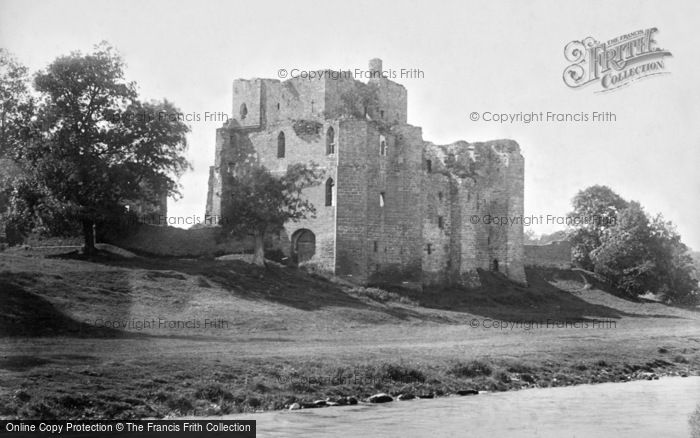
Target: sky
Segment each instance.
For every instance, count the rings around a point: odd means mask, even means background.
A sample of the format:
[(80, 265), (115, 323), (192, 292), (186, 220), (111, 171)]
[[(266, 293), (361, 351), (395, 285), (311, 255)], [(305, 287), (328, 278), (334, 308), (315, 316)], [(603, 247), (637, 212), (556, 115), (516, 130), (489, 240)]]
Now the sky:
[[(377, 57), (384, 60), (384, 69), (421, 69), (422, 77), (394, 79), (408, 88), (408, 123), (422, 127), (424, 139), (440, 144), (462, 140), (471, 141), (510, 138), (519, 142), (525, 161), (525, 216), (562, 216), (571, 210), (571, 198), (580, 190), (595, 184), (606, 184), (626, 199), (639, 201), (651, 215), (659, 213), (675, 223), (685, 243), (700, 251), (700, 228), (697, 221), (700, 193), (700, 45), (696, 36), (700, 15), (700, 1), (478, 1), (355, 1), (351, 2), (279, 1), (18, 1), (0, 0), (0, 47), (6, 48), (33, 71), (46, 67), (56, 57), (77, 50), (87, 51), (104, 39), (118, 49), (127, 63), (126, 77), (137, 82), (142, 99), (165, 99), (172, 101), (186, 114), (231, 113), (231, 86), (233, 79), (259, 77), (278, 78), (279, 70), (366, 69), (368, 60)], [(666, 74), (646, 78), (610, 93), (596, 93), (595, 85), (572, 90), (563, 83), (562, 73), (568, 65), (563, 48), (571, 41), (592, 37), (602, 42), (633, 31), (656, 27), (656, 45), (673, 53), (664, 59)], [(222, 122), (202, 121), (191, 123), (188, 156), (194, 169), (181, 178), (183, 198), (169, 201), (169, 216), (204, 216), (209, 166), (214, 162), (215, 130)], [(533, 113), (590, 114), (594, 111), (614, 113), (614, 122), (575, 122), (501, 123), (483, 120), (487, 113)], [(555, 223), (529, 226), (536, 233), (548, 233), (564, 227)], [(480, 118), (471, 120), (474, 111)]]

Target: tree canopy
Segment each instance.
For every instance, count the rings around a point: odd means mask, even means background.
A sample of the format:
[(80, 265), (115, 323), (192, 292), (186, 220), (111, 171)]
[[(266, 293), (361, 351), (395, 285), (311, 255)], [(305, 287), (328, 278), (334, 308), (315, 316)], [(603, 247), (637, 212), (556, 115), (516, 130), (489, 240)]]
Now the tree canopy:
[(654, 293), (668, 302), (686, 304), (696, 303), (700, 297), (696, 272), (691, 252), (683, 242), (672, 223), (664, 220), (662, 216), (650, 217), (638, 202), (625, 200), (605, 186), (593, 186), (578, 193), (574, 200), (574, 214), (596, 216), (600, 219), (589, 223), (583, 222), (571, 232), (577, 262), (588, 269), (592, 269), (608, 278), (614, 286), (632, 296)]
[(316, 208), (303, 194), (303, 189), (319, 184), (320, 174), (318, 166), (312, 163), (308, 165), (300, 164), (291, 165), (283, 175), (275, 176), (266, 167), (249, 160), (238, 163), (227, 176), (226, 187), (230, 187), (223, 214), (223, 228), (236, 235), (248, 234), (255, 237), (254, 264), (264, 265), (264, 239), (267, 234), (279, 231), (286, 222), (315, 216)]
[(124, 61), (108, 43), (101, 43), (90, 53), (75, 52), (58, 58), (33, 78), (38, 100), (30, 118), (23, 118), (18, 122), (16, 131), (22, 133), (21, 141), (9, 144), (6, 155), (21, 168), (21, 175), (13, 180), (12, 199), (14, 220), (23, 222), (25, 227), (35, 227), (40, 224), (47, 227), (60, 228), (69, 223), (81, 223), (85, 239), (86, 253), (93, 250), (92, 224), (121, 213), (129, 202), (151, 202), (158, 198), (157, 194), (175, 195), (179, 194), (177, 180), (190, 166), (185, 158), (187, 126), (176, 117), (166, 117), (179, 111), (171, 102), (140, 102), (134, 81), (129, 83), (124, 76)]

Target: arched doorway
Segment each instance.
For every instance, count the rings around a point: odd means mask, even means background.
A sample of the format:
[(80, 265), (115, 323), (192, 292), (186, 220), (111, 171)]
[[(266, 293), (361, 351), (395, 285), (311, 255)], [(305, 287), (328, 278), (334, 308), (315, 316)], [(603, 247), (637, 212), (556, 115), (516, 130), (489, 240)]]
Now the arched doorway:
[(299, 229), (292, 236), (292, 256), (294, 261), (301, 263), (310, 260), (315, 253), (315, 236), (313, 232), (307, 229)]
[(492, 262), (491, 270), (495, 272), (499, 272), (499, 263), (498, 259), (494, 259)]

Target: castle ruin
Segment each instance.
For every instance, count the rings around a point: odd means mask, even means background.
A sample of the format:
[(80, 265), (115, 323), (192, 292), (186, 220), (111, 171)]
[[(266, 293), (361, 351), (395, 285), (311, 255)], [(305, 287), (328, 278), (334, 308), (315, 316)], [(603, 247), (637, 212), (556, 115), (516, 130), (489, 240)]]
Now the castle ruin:
[(511, 225), (489, 223), (489, 217), (521, 217), (523, 212), (524, 162), (517, 143), (511, 140), (497, 140), (480, 143), (457, 142), (447, 145), (437, 145), (423, 140), (421, 128), (407, 123), (407, 92), (405, 87), (382, 76), (382, 61), (374, 58), (370, 63), (371, 79), (366, 83), (356, 80), (350, 75), (323, 75), (320, 79), (294, 78), (283, 81), (271, 79), (234, 79), (232, 104), (234, 117), (217, 130), (215, 163), (210, 169), (206, 215), (219, 216), (226, 210), (227, 194), (224, 177), (238, 162), (251, 157), (274, 173), (281, 174), (292, 164), (316, 162), (326, 174), (320, 185), (305, 189), (305, 194), (317, 209), (316, 217), (288, 223), (271, 244), (299, 263), (312, 263), (324, 270), (360, 283), (380, 282), (389, 279), (424, 284), (478, 284), (477, 269), (499, 271), (514, 281), (525, 283), (522, 223)]

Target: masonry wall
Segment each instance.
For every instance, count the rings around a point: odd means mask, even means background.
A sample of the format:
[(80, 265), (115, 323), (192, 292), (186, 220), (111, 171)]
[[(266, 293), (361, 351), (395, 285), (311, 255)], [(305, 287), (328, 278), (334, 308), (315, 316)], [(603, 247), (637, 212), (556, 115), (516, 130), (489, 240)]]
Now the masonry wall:
[[(263, 97), (263, 80), (258, 78), (249, 80), (238, 79), (233, 82), (232, 91), (232, 110), (233, 122), (235, 126), (252, 127), (256, 127), (262, 125), (262, 108), (261, 104)], [(247, 113), (244, 119), (241, 115), (241, 108), (244, 103), (247, 109)]]
[(422, 245), (421, 252), (422, 256), (423, 284), (430, 284), (449, 283), (454, 272), (451, 266), (459, 261), (459, 254), (454, 251), (453, 240), (459, 241), (460, 233), (455, 220), (459, 221), (459, 216), (453, 213), (453, 209), (458, 206), (461, 201), (457, 193), (452, 190), (453, 183), (444, 166), (442, 159), (433, 149), (425, 150), (420, 170), (423, 175), (422, 218)]
[(212, 257), (232, 253), (240, 253), (253, 251), (254, 243), (251, 238), (239, 239), (224, 238), (220, 233), (220, 227), (212, 227), (188, 230), (169, 226), (158, 226), (146, 224), (138, 224), (127, 236), (107, 238), (103, 241), (128, 250), (140, 253), (162, 256), (183, 257)]
[[(506, 218), (522, 216), (523, 163), (517, 144), (508, 140), (482, 143), (459, 142), (441, 147), (426, 142), (424, 155), (426, 172), (424, 195), (423, 238), (425, 246), (423, 256), (424, 284), (457, 282), (471, 286), (478, 286), (477, 269), (501, 271), (514, 281), (525, 282), (524, 270), (522, 264), (522, 226), (509, 225)], [(428, 243), (432, 253), (426, 254)]]
[[(367, 193), (367, 271), (372, 282), (380, 282), (401, 280), (411, 282), (421, 281), (421, 266), (420, 251), (422, 211), (420, 207), (422, 190), (421, 147), (423, 142), (420, 129), (407, 125), (397, 125), (388, 130), (377, 123), (368, 123), (367, 157), (368, 169), (367, 177), (364, 182)], [(385, 156), (381, 154), (381, 140), (386, 142)], [(384, 201), (382, 206), (382, 193)]]
[[(336, 121), (318, 122), (318, 132), (313, 135), (297, 135), (292, 122), (288, 120), (274, 124), (268, 124), (266, 130), (248, 133), (248, 139), (256, 154), (257, 161), (275, 174), (284, 175), (290, 165), (316, 163), (324, 174), (318, 185), (305, 189), (303, 193), (316, 209), (315, 217), (310, 216), (305, 219), (285, 224), (284, 230), (280, 237), (280, 249), (288, 255), (291, 251), (291, 240), (297, 231), (307, 229), (314, 233), (316, 241), (316, 251), (312, 261), (328, 272), (335, 272), (335, 249), (337, 189), (337, 153), (327, 155), (326, 140), (326, 133), (331, 126), (337, 134), (340, 128)], [(333, 179), (335, 186), (333, 196), (333, 205), (326, 207), (326, 182), (329, 178)], [(278, 157), (278, 138), (281, 132), (285, 135), (285, 157)], [(335, 149), (344, 146), (337, 139), (336, 133)]]
[(370, 83), (376, 87), (378, 100), (378, 108), (373, 109), (371, 116), (375, 120), (380, 120), (386, 123), (390, 123), (407, 124), (407, 90), (401, 85), (385, 78), (371, 79)]
[(526, 266), (545, 267), (553, 267), (563, 269), (570, 269), (572, 266), (571, 253), (572, 249), (570, 241), (563, 240), (544, 245), (524, 245), (524, 263)]
[(339, 121), (339, 142), (337, 176), (336, 265), (336, 273), (357, 282), (364, 282), (368, 279), (367, 260), (369, 251), (367, 234), (368, 230), (366, 219), (369, 195), (366, 187), (369, 171), (369, 162), (368, 145), (369, 127), (365, 121), (350, 119)]

